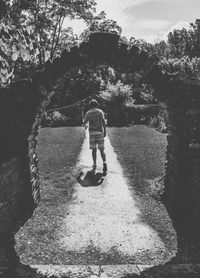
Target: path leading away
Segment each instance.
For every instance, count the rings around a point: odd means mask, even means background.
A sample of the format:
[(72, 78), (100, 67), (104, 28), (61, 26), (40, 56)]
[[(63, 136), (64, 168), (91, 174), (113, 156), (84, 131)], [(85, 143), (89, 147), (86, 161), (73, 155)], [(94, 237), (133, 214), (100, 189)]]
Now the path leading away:
[[(133, 263), (139, 260), (144, 263), (150, 262), (155, 263), (161, 263), (166, 257), (165, 245), (161, 239), (157, 231), (152, 228), (147, 222), (145, 223), (144, 217), (137, 206), (135, 199), (135, 194), (128, 184), (113, 148), (108, 137), (106, 140), (106, 148), (108, 168), (108, 173), (102, 183), (97, 186), (90, 186), (84, 187), (77, 182), (74, 189), (73, 197), (66, 210), (66, 216), (61, 227), (60, 242), (60, 248), (64, 248), (69, 258), (68, 264), (120, 264)], [(92, 163), (91, 152), (88, 147), (88, 140), (87, 135), (82, 147), (77, 167), (81, 169), (86, 174), (91, 168)], [(98, 151), (97, 168), (97, 172), (102, 172), (102, 162)]]

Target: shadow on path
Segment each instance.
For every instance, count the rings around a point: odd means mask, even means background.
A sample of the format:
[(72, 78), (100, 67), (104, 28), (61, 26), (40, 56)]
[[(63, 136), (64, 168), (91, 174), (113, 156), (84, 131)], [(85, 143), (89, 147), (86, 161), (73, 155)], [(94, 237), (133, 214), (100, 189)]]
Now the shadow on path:
[(89, 171), (88, 171), (84, 177), (84, 173), (82, 172), (78, 175), (77, 180), (80, 185), (84, 187), (88, 187), (101, 185), (103, 183), (104, 179), (107, 174), (106, 173), (102, 173), (98, 172), (96, 173), (93, 170)]

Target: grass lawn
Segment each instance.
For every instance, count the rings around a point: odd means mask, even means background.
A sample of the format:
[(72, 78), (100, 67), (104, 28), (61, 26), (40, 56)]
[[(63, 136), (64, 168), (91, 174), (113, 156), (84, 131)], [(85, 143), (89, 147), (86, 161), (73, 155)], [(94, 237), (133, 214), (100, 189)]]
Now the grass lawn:
[(125, 127), (121, 128), (109, 128), (108, 133), (111, 143), (115, 150), (118, 156), (119, 161), (123, 167), (126, 174), (131, 181), (137, 184), (138, 193), (143, 193), (148, 191), (149, 189), (146, 182), (148, 180), (153, 180), (164, 175), (165, 173), (165, 168), (166, 152), (167, 142), (166, 135), (162, 134), (155, 130), (144, 126), (137, 126), (139, 125), (128, 128)]
[(70, 201), (73, 190), (73, 185), (76, 180), (77, 169), (75, 167), (85, 135), (84, 129), (79, 127), (68, 127), (66, 128), (45, 128), (41, 129), (38, 139), (38, 146), (37, 150), (39, 159), (39, 165), (41, 188), (41, 201), (33, 216), (19, 232), (16, 236), (16, 249), (23, 263), (39, 264), (64, 263), (59, 260), (63, 256), (57, 249), (57, 232), (59, 225), (66, 213), (66, 203)]

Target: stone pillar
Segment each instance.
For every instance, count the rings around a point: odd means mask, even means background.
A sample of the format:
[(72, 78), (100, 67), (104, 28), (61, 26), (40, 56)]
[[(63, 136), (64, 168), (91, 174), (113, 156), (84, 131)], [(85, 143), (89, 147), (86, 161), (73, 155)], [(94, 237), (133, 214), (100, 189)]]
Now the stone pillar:
[(166, 169), (165, 190), (163, 197), (163, 201), (166, 206), (177, 229), (194, 234), (194, 232), (199, 232), (200, 220), (200, 99), (197, 94), (194, 93), (193, 88), (184, 88), (181, 92), (180, 88), (173, 87), (169, 90), (165, 101), (168, 113), (168, 124), (167, 122), (168, 133), (167, 140), (168, 140)]
[(37, 137), (42, 115), (54, 92), (48, 95), (48, 91), (41, 85), (34, 86), (33, 83), (17, 84), (14, 88), (0, 90), (0, 118), (2, 134), (0, 140), (0, 229), (0, 277), (17, 277), (7, 275), (7, 271), (13, 270), (18, 261), (17, 257), (14, 250), (14, 235), (18, 230), (30, 218), (40, 199), (39, 188), (38, 161), (36, 153)]

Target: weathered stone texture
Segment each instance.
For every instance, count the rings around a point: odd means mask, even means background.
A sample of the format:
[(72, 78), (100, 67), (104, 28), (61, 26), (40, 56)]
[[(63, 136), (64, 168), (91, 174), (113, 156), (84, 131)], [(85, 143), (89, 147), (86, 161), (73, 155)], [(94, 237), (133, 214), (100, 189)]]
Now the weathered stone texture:
[(12, 228), (13, 224), (13, 220), (15, 219), (16, 213), (18, 209), (17, 205), (20, 200), (17, 199), (20, 198), (20, 179), (19, 175), (20, 171), (20, 167), (18, 159), (16, 158), (17, 159), (12, 159), (9, 161), (1, 165), (0, 176), (0, 193), (1, 191), (0, 200), (0, 235), (9, 233)]
[(199, 170), (200, 164), (200, 102), (199, 93), (197, 89), (197, 83), (200, 89), (200, 82), (195, 81), (194, 83), (187, 77), (180, 76), (179, 80), (177, 75), (171, 82), (171, 85), (167, 87), (163, 93), (167, 107), (168, 115), (168, 130), (167, 165), (166, 163), (165, 193), (163, 196), (163, 200), (175, 224), (180, 228), (191, 233), (199, 231), (200, 203), (200, 172)]

